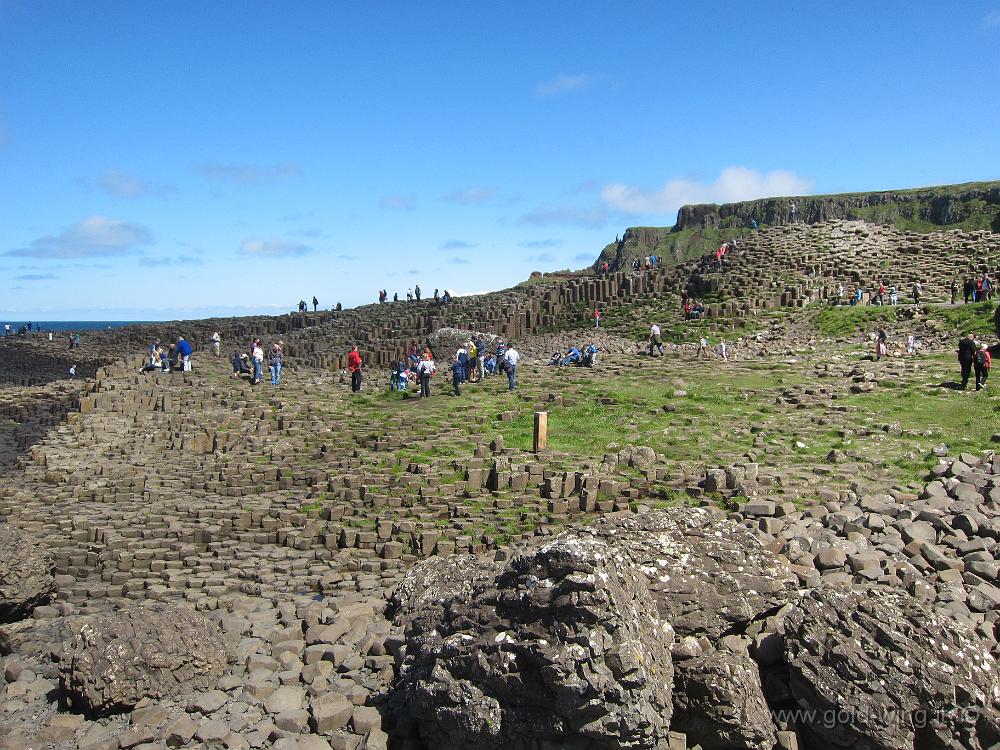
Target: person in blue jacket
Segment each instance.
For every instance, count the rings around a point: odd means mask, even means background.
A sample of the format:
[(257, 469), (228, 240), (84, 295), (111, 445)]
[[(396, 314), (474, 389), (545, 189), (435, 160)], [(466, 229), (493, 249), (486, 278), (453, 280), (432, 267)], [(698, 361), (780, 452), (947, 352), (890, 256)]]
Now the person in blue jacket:
[(465, 364), (461, 362), (457, 354), (451, 367), (452, 373), (452, 379), (455, 396), (461, 396), (461, 385), (465, 378)]
[(579, 349), (575, 347), (571, 347), (561, 361), (561, 366), (566, 366), (575, 365), (579, 363), (581, 355)]
[(183, 337), (179, 337), (177, 341), (177, 351), (182, 363), (182, 371), (191, 371), (190, 357), (193, 352), (191, 345)]

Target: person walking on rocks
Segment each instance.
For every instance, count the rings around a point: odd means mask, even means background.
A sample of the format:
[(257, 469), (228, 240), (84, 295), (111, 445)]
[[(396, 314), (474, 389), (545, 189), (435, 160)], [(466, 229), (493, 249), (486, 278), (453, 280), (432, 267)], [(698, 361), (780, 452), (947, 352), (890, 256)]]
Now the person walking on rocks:
[(193, 352), (191, 345), (182, 336), (177, 339), (177, 352), (180, 359), (182, 371), (187, 372), (192, 370), (191, 365), (190, 358)]
[(955, 277), (953, 276), (951, 280), (950, 289), (950, 303), (955, 306), (957, 299), (957, 282)]
[(706, 337), (702, 335), (699, 340), (699, 348), (696, 354), (696, 358), (703, 355), (707, 360), (710, 357), (708, 345), (709, 343)]
[(987, 380), (991, 365), (991, 355), (986, 344), (982, 342), (975, 355), (974, 363), (976, 386), (976, 391), (987, 388)]
[(357, 346), (353, 345), (348, 355), (348, 368), (351, 374), (351, 388), (352, 392), (360, 392), (362, 383), (362, 372), (361, 374), (362, 363)]
[(843, 304), (844, 292), (844, 288), (842, 283), (839, 283), (837, 290), (837, 305), (840, 306)]
[(419, 285), (415, 285), (414, 289), (414, 293), (416, 301), (419, 302), (421, 301), (421, 291)]
[(504, 354), (504, 361), (506, 364), (506, 371), (508, 379), (509, 390), (513, 390), (517, 387), (516, 374), (516, 370), (520, 360), (520, 356), (514, 347), (513, 343), (509, 343)]
[(599, 308), (595, 307), (595, 308), (592, 314), (595, 324), (595, 328), (599, 328), (600, 320), (601, 316), (601, 312)]
[(912, 294), (913, 300), (915, 305), (919, 305), (922, 294), (922, 287), (919, 281), (913, 284), (912, 290)]
[(465, 378), (466, 372), (465, 364), (461, 362), (457, 354), (451, 366), (452, 376), (452, 382), (455, 396), (461, 396), (461, 384)]
[(653, 356), (653, 349), (657, 348), (660, 357), (664, 355), (664, 349), (662, 341), (660, 327), (655, 323), (651, 325), (649, 339), (649, 356)]
[(957, 351), (959, 364), (961, 369), (961, 388), (966, 390), (978, 349), (977, 345), (968, 333), (959, 342)]
[(425, 352), (423, 360), (417, 365), (417, 372), (420, 384), (420, 394), (421, 398), (431, 397), (430, 385), (431, 376), (436, 372), (435, 364), (429, 352)]
[(219, 357), (221, 354), (221, 336), (219, 332), (215, 331), (212, 335), (210, 340), (211, 342), (211, 346), (214, 356)]
[(253, 368), (253, 376), (252, 385), (256, 385), (260, 383), (262, 378), (262, 370), (264, 355), (259, 339), (254, 341), (252, 352)]
[(719, 354), (723, 361), (728, 362), (728, 349), (725, 340), (720, 340), (719, 347)]
[(74, 364), (70, 366), (69, 371), (69, 377), (72, 379), (76, 377), (76, 365)]
[(878, 361), (883, 357), (887, 356), (887, 335), (885, 329), (880, 327), (876, 335), (875, 360)]
[(279, 384), (282, 365), (282, 350), (278, 343), (273, 344), (268, 356), (269, 367), (271, 372), (271, 384), (275, 386)]
[(313, 306), (314, 308), (314, 312), (318, 312), (318, 300), (316, 296), (314, 295), (312, 299)]

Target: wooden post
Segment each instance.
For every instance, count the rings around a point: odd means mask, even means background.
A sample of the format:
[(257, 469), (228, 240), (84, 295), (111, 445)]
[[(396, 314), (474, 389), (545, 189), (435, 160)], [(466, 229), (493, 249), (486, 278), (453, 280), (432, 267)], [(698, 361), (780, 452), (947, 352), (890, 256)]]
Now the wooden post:
[(534, 416), (533, 451), (537, 453), (546, 449), (547, 445), (547, 412), (543, 411), (535, 411)]

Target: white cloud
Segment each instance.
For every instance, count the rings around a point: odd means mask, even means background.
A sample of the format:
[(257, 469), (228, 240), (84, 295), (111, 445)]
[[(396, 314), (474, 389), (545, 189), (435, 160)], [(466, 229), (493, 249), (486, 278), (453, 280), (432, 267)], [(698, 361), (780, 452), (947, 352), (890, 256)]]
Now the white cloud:
[(554, 256), (550, 253), (541, 253), (534, 255), (530, 256), (526, 259), (528, 262), (545, 263), (550, 263), (555, 260)]
[(97, 186), (107, 193), (116, 197), (127, 198), (137, 198), (152, 195), (166, 195), (174, 190), (173, 186), (149, 183), (141, 178), (118, 170), (109, 170), (97, 180)]
[(448, 250), (471, 249), (477, 247), (477, 245), (463, 240), (452, 239), (443, 243), (439, 248)]
[(385, 195), (379, 202), (380, 208), (395, 210), (410, 210), (414, 208), (415, 204), (415, 197), (407, 195)]
[(119, 256), (134, 252), (136, 247), (151, 242), (152, 236), (148, 228), (142, 225), (109, 218), (95, 214), (78, 222), (63, 230), (60, 234), (44, 236), (34, 240), (26, 247), (9, 250), (5, 255), (44, 258), (82, 258), (104, 256)]
[(473, 186), (466, 188), (454, 191), (444, 196), (444, 200), (455, 203), (467, 205), (479, 205), (487, 202), (496, 197), (498, 190), (492, 187)]
[(983, 20), (983, 24), (987, 29), (1000, 28), (1000, 10), (996, 10), (986, 14)]
[(271, 238), (273, 239), (247, 239), (241, 245), (239, 252), (244, 255), (256, 257), (279, 258), (296, 257), (311, 253), (313, 249), (299, 242)]
[(593, 78), (587, 74), (559, 74), (551, 78), (537, 84), (535, 90), (536, 95), (540, 97), (548, 97), (585, 89), (593, 82)]
[(302, 167), (294, 163), (286, 163), (274, 165), (262, 165), (231, 163), (205, 162), (195, 166), (196, 171), (211, 180), (234, 183), (244, 185), (254, 185), (273, 184), (288, 178), (299, 176), (302, 172)]
[(570, 224), (593, 228), (598, 228), (604, 226), (610, 218), (610, 212), (602, 206), (590, 207), (559, 206), (553, 207), (539, 206), (516, 219), (518, 224), (533, 226), (543, 226), (565, 224)]
[(708, 184), (688, 179), (672, 179), (657, 191), (618, 183), (606, 185), (601, 192), (601, 196), (607, 206), (615, 210), (630, 214), (674, 214), (682, 205), (704, 203), (727, 203), (768, 197), (810, 194), (815, 181), (784, 170), (771, 171), (765, 174), (740, 166), (732, 166), (723, 170), (715, 181)]
[(14, 277), (15, 280), (24, 281), (36, 281), (57, 279), (58, 278), (55, 274), (49, 273), (42, 274), (26, 274)]

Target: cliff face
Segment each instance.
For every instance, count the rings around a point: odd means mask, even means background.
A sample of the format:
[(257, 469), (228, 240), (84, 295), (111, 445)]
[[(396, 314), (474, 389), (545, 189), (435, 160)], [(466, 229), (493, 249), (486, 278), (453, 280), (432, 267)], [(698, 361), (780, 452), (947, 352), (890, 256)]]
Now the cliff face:
[(626, 267), (637, 257), (656, 254), (669, 264), (692, 259), (712, 250), (727, 239), (740, 237), (749, 231), (753, 220), (760, 227), (794, 224), (812, 224), (839, 219), (858, 220), (895, 227), (900, 230), (928, 233), (944, 229), (987, 230), (1000, 233), (1000, 181), (903, 190), (813, 196), (779, 197), (727, 204), (701, 204), (682, 206), (673, 227), (632, 227), (619, 239), (604, 248), (594, 265), (596, 270), (605, 260), (614, 271)]
[(959, 225), (964, 229), (989, 229), (1000, 232), (1000, 182), (991, 182), (897, 191), (832, 195), (772, 198), (721, 205), (707, 204), (685, 206), (680, 209), (673, 232), (690, 229), (746, 228), (753, 218), (760, 225), (786, 224), (794, 221), (812, 223), (836, 219), (866, 220), (881, 223), (904, 224), (901, 228), (922, 229), (921, 225), (932, 225), (937, 228)]

